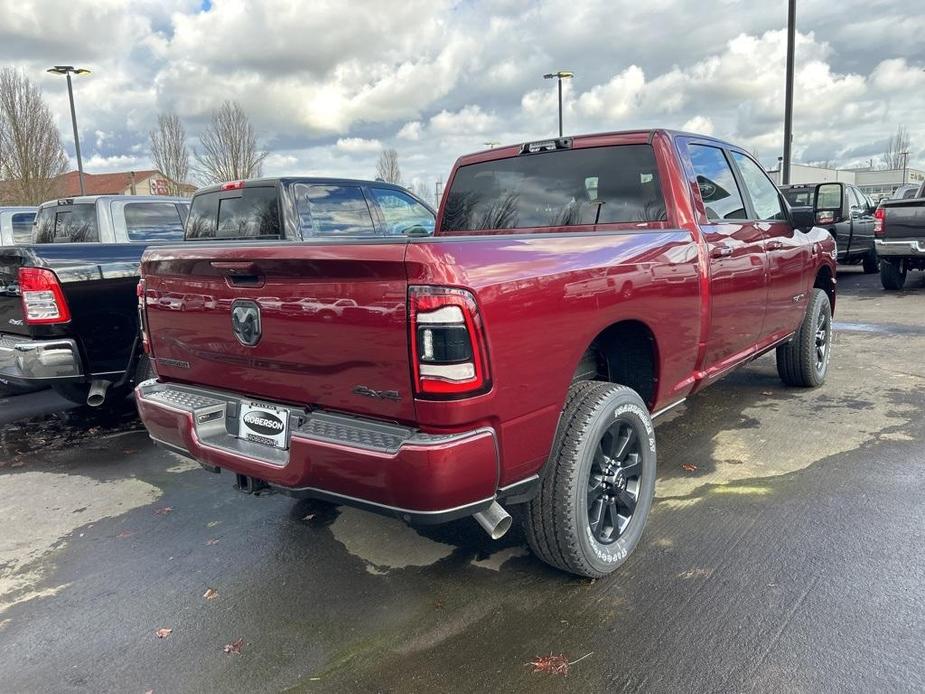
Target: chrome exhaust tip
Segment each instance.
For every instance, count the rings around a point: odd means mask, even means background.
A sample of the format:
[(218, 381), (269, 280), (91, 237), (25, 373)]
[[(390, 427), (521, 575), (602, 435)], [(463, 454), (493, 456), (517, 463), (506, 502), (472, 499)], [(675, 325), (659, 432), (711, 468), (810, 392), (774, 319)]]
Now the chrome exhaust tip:
[(111, 382), (107, 380), (98, 379), (91, 382), (90, 388), (86, 400), (87, 405), (91, 407), (99, 407), (105, 402), (106, 394)]
[(489, 508), (473, 515), (475, 519), (494, 541), (499, 539), (505, 535), (511, 527), (512, 521), (511, 517), (497, 501), (493, 501)]

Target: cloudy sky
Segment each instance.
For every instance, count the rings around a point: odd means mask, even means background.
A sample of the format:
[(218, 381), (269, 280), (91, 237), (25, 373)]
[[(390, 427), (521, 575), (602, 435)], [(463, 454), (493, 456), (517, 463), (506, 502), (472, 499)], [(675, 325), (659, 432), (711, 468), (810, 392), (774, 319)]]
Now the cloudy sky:
[[(43, 72), (50, 64), (69, 63), (93, 69), (93, 75), (74, 82), (86, 171), (99, 172), (149, 167), (148, 133), (159, 111), (175, 111), (184, 119), (193, 144), (210, 111), (226, 99), (236, 99), (251, 116), (268, 156), (266, 174), (327, 174), (370, 178), (381, 147), (396, 147), (407, 183), (444, 178), (457, 155), (484, 148), (484, 142), (517, 142), (552, 135), (557, 127), (555, 83), (542, 80), (543, 73), (565, 68), (577, 73), (567, 89), (565, 121), (567, 133), (661, 126), (711, 133), (750, 147), (767, 166), (775, 163), (781, 149), (785, 50), (786, 0), (262, 0), (0, 0), (0, 64), (20, 67), (43, 88), (69, 150), (73, 147), (64, 81)], [(878, 159), (890, 134), (903, 123), (913, 137), (911, 164), (925, 165), (925, 4), (918, 0), (799, 0), (794, 154), (797, 161), (862, 165)]]

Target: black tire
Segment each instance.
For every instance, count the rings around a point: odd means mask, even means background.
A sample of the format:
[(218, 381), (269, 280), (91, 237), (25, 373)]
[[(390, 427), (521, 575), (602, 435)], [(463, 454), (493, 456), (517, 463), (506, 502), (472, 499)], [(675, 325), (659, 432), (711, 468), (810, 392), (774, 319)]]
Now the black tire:
[(879, 268), (879, 262), (876, 250), (872, 248), (867, 255), (864, 256), (862, 263), (863, 274), (872, 274), (878, 272)]
[(791, 341), (778, 347), (776, 351), (776, 360), (779, 376), (786, 385), (797, 387), (817, 387), (824, 383), (831, 355), (832, 341), (832, 316), (829, 298), (823, 290), (815, 288), (811, 290), (810, 299), (803, 321)]
[(881, 282), (884, 289), (889, 290), (901, 290), (905, 283), (907, 272), (905, 265), (902, 261), (895, 261), (880, 259), (880, 270)]
[[(628, 387), (597, 381), (582, 381), (571, 386), (556, 435), (550, 459), (543, 474), (539, 492), (527, 505), (524, 522), (528, 543), (535, 554), (546, 563), (576, 575), (593, 578), (602, 577), (616, 570), (634, 550), (639, 541), (653, 500), (656, 474), (656, 451), (654, 431), (645, 403), (637, 393)], [(605, 456), (603, 450), (610, 450), (611, 456)]]

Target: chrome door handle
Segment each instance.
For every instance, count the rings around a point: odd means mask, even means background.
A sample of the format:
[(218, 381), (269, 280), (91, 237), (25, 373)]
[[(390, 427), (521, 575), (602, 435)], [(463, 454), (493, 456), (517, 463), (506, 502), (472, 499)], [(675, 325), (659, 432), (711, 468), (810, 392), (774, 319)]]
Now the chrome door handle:
[(713, 258), (721, 258), (731, 256), (733, 253), (733, 248), (726, 246), (715, 246), (711, 248), (710, 255)]

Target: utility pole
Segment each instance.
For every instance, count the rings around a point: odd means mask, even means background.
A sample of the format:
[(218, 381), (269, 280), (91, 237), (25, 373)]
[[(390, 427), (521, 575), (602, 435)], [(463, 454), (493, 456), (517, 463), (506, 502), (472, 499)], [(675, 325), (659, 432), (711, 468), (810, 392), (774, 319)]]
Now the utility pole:
[(903, 158), (903, 170), (902, 185), (906, 184), (907, 180), (908, 157), (910, 153), (909, 151), (904, 151), (899, 153)]
[(90, 74), (90, 70), (67, 65), (57, 65), (51, 68), (46, 71), (53, 74), (65, 75), (66, 77), (70, 108), (78, 167), (78, 174), (80, 194), (84, 196), (84, 189), (82, 161), (76, 117), (72, 85), (71, 74), (82, 75)]
[(558, 111), (559, 133), (560, 139), (563, 135), (563, 88), (562, 83), (563, 79), (570, 79), (574, 77), (574, 73), (566, 70), (560, 70), (554, 73), (548, 73), (544, 75), (544, 79), (558, 79)]
[(788, 184), (790, 180), (792, 133), (793, 99), (796, 10), (796, 0), (789, 0), (788, 7), (788, 41), (787, 45), (785, 99), (783, 159), (782, 184)]

